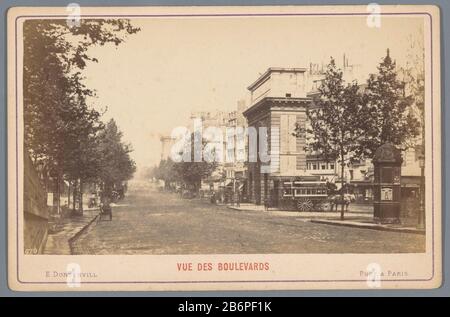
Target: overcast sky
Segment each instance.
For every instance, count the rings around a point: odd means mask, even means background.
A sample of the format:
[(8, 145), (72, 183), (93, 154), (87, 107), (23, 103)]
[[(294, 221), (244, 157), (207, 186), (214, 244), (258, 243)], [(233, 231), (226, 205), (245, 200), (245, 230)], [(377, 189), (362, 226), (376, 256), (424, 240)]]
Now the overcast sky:
[(243, 18), (217, 17), (213, 18), (164, 18), (132, 19), (133, 25), (141, 28), (140, 32), (131, 36), (118, 47), (106, 46), (92, 49), (90, 53), (99, 59), (99, 64), (90, 63), (85, 72), (87, 86), (97, 90), (96, 106), (107, 106), (108, 110), (103, 119), (114, 118), (124, 133), (124, 139), (133, 145), (134, 151), (132, 155), (139, 167), (154, 165), (160, 161), (160, 134), (169, 134), (174, 127), (187, 124), (190, 112), (194, 110), (220, 110), (231, 111), (235, 109), (237, 100), (248, 97), (246, 87), (269, 67), (308, 67), (310, 62), (327, 63), (332, 55), (340, 65), (344, 53), (348, 56), (350, 64), (361, 64), (365, 73), (373, 72), (388, 48), (399, 65), (405, 62), (412, 36), (422, 41), (423, 18), (406, 17), (383, 17), (379, 28), (368, 28), (364, 17), (261, 17)]

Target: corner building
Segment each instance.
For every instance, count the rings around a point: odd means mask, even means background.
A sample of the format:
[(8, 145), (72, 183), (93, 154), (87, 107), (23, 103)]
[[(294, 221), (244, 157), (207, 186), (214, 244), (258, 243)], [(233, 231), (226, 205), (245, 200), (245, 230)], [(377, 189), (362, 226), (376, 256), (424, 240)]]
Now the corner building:
[[(256, 160), (252, 162), (250, 150), (247, 166), (248, 170), (247, 188), (249, 201), (258, 204), (264, 203), (265, 199), (271, 199), (272, 205), (277, 206), (279, 200), (282, 196), (283, 184), (310, 175), (306, 171), (305, 137), (295, 137), (293, 133), (297, 124), (305, 128), (306, 118), (306, 109), (312, 100), (306, 96), (312, 78), (308, 78), (307, 68), (270, 68), (252, 84), (248, 88), (251, 94), (251, 106), (243, 113), (247, 120), (248, 126), (256, 128), (258, 149), (261, 142), (267, 142), (267, 148), (271, 156), (270, 162), (262, 162), (259, 154)], [(267, 141), (259, 133), (259, 127), (267, 127)], [(266, 174), (262, 170), (263, 166), (271, 164), (272, 168)], [(275, 143), (277, 148), (273, 148)]]

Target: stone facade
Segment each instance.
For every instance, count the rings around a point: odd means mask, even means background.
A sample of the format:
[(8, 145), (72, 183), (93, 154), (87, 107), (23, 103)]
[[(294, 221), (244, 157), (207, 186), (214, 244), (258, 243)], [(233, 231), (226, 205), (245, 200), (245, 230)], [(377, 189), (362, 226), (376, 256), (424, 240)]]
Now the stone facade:
[[(248, 180), (249, 200), (254, 203), (259, 204), (263, 203), (274, 191), (278, 191), (278, 182), (285, 180), (291, 180), (296, 177), (306, 175), (306, 164), (305, 139), (293, 135), (296, 125), (304, 126), (306, 119), (306, 108), (310, 101), (308, 98), (274, 98), (266, 97), (252, 107), (246, 110), (244, 114), (247, 118), (249, 127), (254, 127), (258, 132), (260, 127), (267, 127), (267, 144), (268, 152), (270, 156), (270, 162), (262, 162), (260, 154), (254, 163), (249, 156), (248, 169)], [(258, 135), (258, 145), (266, 140), (262, 140), (260, 132)], [(261, 169), (266, 168), (266, 173)]]
[[(244, 112), (249, 128), (254, 128), (258, 131), (257, 136), (258, 154), (256, 160), (251, 158), (256, 154), (249, 151), (248, 170), (248, 195), (251, 202), (261, 204), (269, 199), (278, 199), (279, 184), (284, 181), (293, 179), (306, 174), (306, 153), (304, 148), (306, 140), (304, 137), (297, 137), (293, 135), (295, 129), (297, 125), (304, 128), (306, 123), (306, 109), (312, 100), (306, 96), (310, 85), (306, 68), (270, 68), (252, 84), (248, 88), (251, 93), (251, 106)], [(269, 161), (262, 160), (259, 146), (261, 142), (267, 142), (267, 153), (271, 156)], [(267, 141), (265, 135), (261, 134), (259, 128), (267, 128)]]

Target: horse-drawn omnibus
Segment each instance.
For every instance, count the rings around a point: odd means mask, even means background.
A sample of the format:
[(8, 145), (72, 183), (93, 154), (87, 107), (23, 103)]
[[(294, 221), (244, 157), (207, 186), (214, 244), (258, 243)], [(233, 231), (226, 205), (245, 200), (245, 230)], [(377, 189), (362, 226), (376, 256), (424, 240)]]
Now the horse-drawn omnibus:
[(329, 205), (328, 200), (327, 182), (319, 179), (321, 177), (311, 176), (305, 176), (291, 181), (284, 181), (282, 186), (281, 201), (281, 205), (286, 208), (301, 211), (321, 211), (326, 210)]

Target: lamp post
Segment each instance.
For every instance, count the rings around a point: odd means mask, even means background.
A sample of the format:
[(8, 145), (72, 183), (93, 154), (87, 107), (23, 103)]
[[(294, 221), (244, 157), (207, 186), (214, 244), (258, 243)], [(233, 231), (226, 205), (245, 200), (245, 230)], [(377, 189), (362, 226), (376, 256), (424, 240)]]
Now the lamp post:
[(233, 176), (233, 192), (232, 203), (233, 205), (237, 205), (236, 196), (236, 178), (234, 174)]
[(421, 171), (420, 184), (420, 201), (418, 217), (418, 226), (416, 226), (420, 229), (424, 229), (425, 227), (425, 185), (424, 178), (425, 156), (421, 153), (418, 158)]

